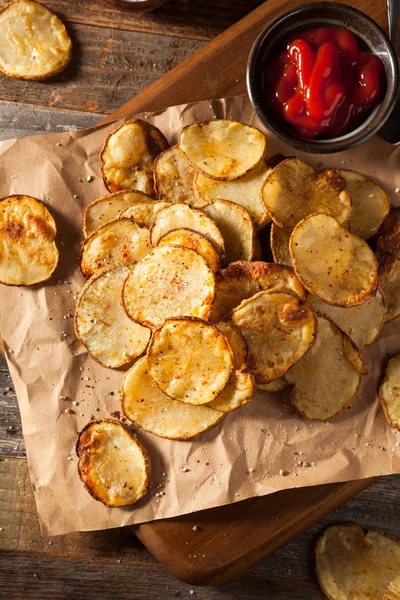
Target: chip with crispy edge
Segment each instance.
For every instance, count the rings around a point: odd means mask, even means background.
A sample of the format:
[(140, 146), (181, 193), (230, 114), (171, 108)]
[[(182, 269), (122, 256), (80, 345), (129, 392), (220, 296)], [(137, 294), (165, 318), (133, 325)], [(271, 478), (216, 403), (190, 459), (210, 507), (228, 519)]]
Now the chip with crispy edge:
[(150, 229), (154, 221), (156, 215), (158, 211), (170, 205), (169, 203), (161, 200), (149, 200), (151, 201), (140, 202), (129, 207), (123, 211), (119, 216), (122, 217), (133, 219), (139, 227)]
[(227, 384), (233, 368), (233, 353), (224, 335), (214, 326), (204, 321), (190, 318), (167, 319), (161, 327), (155, 331), (148, 348), (147, 355), (147, 362), (149, 374), (161, 390), (170, 397), (179, 401), (197, 405), (209, 403), (217, 397)]
[(147, 452), (127, 428), (117, 421), (108, 419), (89, 422), (79, 434), (76, 446), (76, 452), (79, 458), (78, 467), (79, 475), (89, 493), (97, 500), (109, 507), (117, 507), (133, 505), (143, 498), (147, 492), (150, 484), (150, 464)]
[(225, 413), (230, 412), (252, 401), (255, 389), (255, 382), (251, 373), (246, 369), (233, 371), (226, 385), (217, 397), (217, 398), (208, 404), (210, 407)]
[(377, 251), (378, 267), (379, 285), (383, 292), (386, 306), (386, 313), (385, 322), (391, 321), (400, 315), (400, 261), (393, 256), (382, 251)]
[(178, 245), (190, 248), (198, 252), (207, 262), (214, 273), (216, 273), (220, 268), (220, 259), (218, 254), (211, 242), (202, 234), (191, 229), (185, 228), (180, 228), (178, 229), (172, 230), (162, 236), (158, 243), (158, 246), (171, 245)]
[(345, 223), (350, 216), (352, 208), (350, 196), (346, 189), (346, 181), (339, 171), (328, 169), (319, 173), (306, 163), (298, 158), (288, 158), (277, 165), (271, 172), (266, 179), (262, 189), (262, 196), (265, 206), (273, 221), (280, 227), (293, 228), (304, 218), (314, 213), (326, 213), (332, 216), (341, 223)]
[(330, 419), (345, 410), (356, 397), (361, 378), (361, 374), (353, 364), (353, 355), (347, 355), (348, 347), (345, 347), (345, 334), (330, 321), (322, 317), (318, 317), (317, 332), (315, 343), (305, 355), (286, 373), (285, 377), (289, 384), (293, 385), (289, 395), (291, 401), (297, 410), (307, 418), (323, 420)]
[(148, 373), (146, 356), (137, 361), (134, 366), (126, 373), (123, 381), (121, 397), (121, 404), (123, 413), (129, 420), (142, 429), (160, 437), (177, 440), (186, 440), (197, 436), (220, 423), (224, 416), (223, 412), (216, 410), (204, 405), (197, 406), (172, 399), (162, 392)]
[(242, 302), (230, 315), (230, 321), (239, 328), (247, 344), (248, 351), (247, 364), (257, 383), (267, 383), (284, 375), (313, 345), (315, 334), (315, 320), (312, 310), (297, 297), (287, 293), (279, 292), (262, 291)]
[(233, 367), (235, 370), (239, 370), (246, 366), (247, 358), (247, 345), (245, 340), (238, 327), (227, 321), (223, 321), (214, 325), (226, 338), (233, 354)]
[(257, 230), (259, 230), (266, 226), (271, 220), (267, 211), (261, 198), (261, 189), (263, 184), (270, 169), (262, 159), (261, 163), (242, 178), (232, 181), (220, 181), (214, 180), (199, 172), (195, 175), (193, 185), (194, 192), (199, 203), (199, 207), (204, 206), (216, 200), (223, 199), (228, 200), (242, 206), (247, 210), (252, 218)]
[(180, 149), (192, 165), (210, 178), (220, 180), (234, 180), (243, 176), (259, 164), (265, 154), (267, 142), (265, 136), (257, 129), (236, 121), (218, 119), (193, 123), (183, 128), (178, 143)]
[(61, 20), (42, 4), (33, 0), (18, 0), (9, 3), (0, 9), (0, 70), (10, 77), (31, 80), (41, 80), (50, 78), (60, 73), (67, 67), (72, 55), (72, 47), (71, 40)]
[(209, 318), (210, 322), (217, 323), (244, 300), (263, 290), (275, 291), (280, 290), (287, 290), (294, 293), (303, 300), (306, 296), (306, 292), (290, 267), (259, 261), (249, 262), (239, 261), (231, 264), (216, 275), (215, 297)]
[(284, 376), (282, 377), (274, 380), (266, 384), (258, 384), (257, 387), (259, 389), (266, 392), (271, 393), (279, 392), (285, 390), (289, 385)]
[(100, 156), (102, 174), (105, 185), (112, 192), (128, 189), (132, 189), (150, 194), (154, 192), (153, 179), (153, 164), (156, 157), (168, 147), (168, 143), (161, 131), (149, 123), (142, 120), (133, 119), (127, 121), (107, 137)]
[(156, 328), (161, 326), (167, 318), (185, 316), (207, 318), (213, 301), (215, 281), (213, 272), (205, 259), (192, 249), (179, 246), (168, 245), (157, 247), (133, 268), (125, 283), (123, 290), (123, 301), (126, 312), (131, 319), (151, 328)]
[(275, 223), (271, 223), (270, 240), (271, 250), (273, 257), (274, 262), (282, 265), (292, 266), (292, 262), (289, 247), (289, 242), (292, 230), (284, 228), (278, 227)]
[(391, 427), (400, 431), (400, 355), (394, 356), (396, 357), (391, 358), (387, 365), (384, 378), (379, 391), (379, 395), (386, 419)]
[(216, 200), (202, 209), (204, 213), (210, 217), (216, 224), (222, 234), (224, 240), (225, 254), (225, 259), (227, 264), (240, 260), (245, 260), (249, 261), (253, 259), (255, 250), (255, 241), (256, 233), (253, 222), (248, 211), (238, 204), (224, 200)]
[(9, 285), (33, 285), (48, 280), (58, 265), (59, 254), (55, 241), (56, 225), (52, 216), (43, 203), (30, 196), (22, 195), (12, 195), (0, 200), (0, 282)]
[(149, 201), (151, 197), (141, 192), (133, 190), (123, 190), (102, 197), (90, 203), (86, 208), (84, 214), (84, 221), (83, 232), (86, 237), (101, 226), (110, 221), (115, 219), (123, 211), (129, 207), (145, 201)]
[(198, 206), (202, 204), (196, 197), (193, 190), (193, 179), (196, 171), (176, 145), (161, 153), (155, 160), (154, 165), (154, 184), (157, 195), (161, 198), (171, 202), (186, 202), (193, 206)]
[(88, 279), (100, 268), (108, 266), (131, 265), (135, 264), (139, 261), (152, 250), (149, 231), (148, 229), (139, 227), (132, 219), (124, 218), (118, 218), (107, 223), (96, 230), (88, 237), (85, 240), (82, 246), (81, 261), (81, 270), (83, 275)]
[(130, 267), (116, 267), (111, 269), (103, 270), (93, 276), (86, 284), (78, 297), (75, 314), (75, 330), (77, 336), (94, 359), (105, 367), (116, 368), (129, 363), (145, 351), (150, 338), (150, 330), (136, 323), (129, 319), (122, 307), (121, 298), (123, 284), (130, 271)]
[(375, 256), (367, 243), (348, 231), (332, 217), (323, 213), (307, 216), (294, 229), (291, 236), (289, 246), (295, 272), (300, 281), (309, 292), (328, 303), (336, 306), (349, 307), (361, 304), (374, 294), (378, 284), (377, 263)]
[(386, 193), (376, 184), (360, 173), (353, 171), (340, 169), (340, 172), (345, 179), (348, 192), (350, 196), (352, 205), (352, 211), (347, 226), (352, 233), (365, 240), (367, 240), (376, 234), (380, 226), (388, 214), (390, 209), (390, 204)]
[(154, 223), (151, 229), (151, 242), (153, 246), (157, 246), (160, 239), (168, 232), (175, 229), (186, 228), (195, 230), (202, 234), (209, 239), (220, 256), (224, 256), (224, 240), (222, 234), (214, 221), (200, 210), (195, 209), (184, 203), (175, 203), (159, 211), (156, 216)]
[(382, 224), (377, 234), (377, 245), (385, 252), (392, 255), (400, 261), (400, 207), (395, 207), (391, 206), (388, 216)]
[(325, 595), (331, 600), (398, 600), (400, 596), (400, 541), (375, 530), (369, 530), (366, 534), (361, 526), (356, 523), (344, 523), (331, 526), (325, 529), (319, 537), (315, 546), (315, 568), (318, 581)]

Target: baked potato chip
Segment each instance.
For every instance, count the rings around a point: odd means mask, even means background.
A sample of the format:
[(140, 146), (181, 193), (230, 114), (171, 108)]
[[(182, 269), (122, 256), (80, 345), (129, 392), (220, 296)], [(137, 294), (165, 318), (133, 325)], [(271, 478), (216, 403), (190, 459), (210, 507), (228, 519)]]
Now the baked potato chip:
[(259, 389), (266, 392), (271, 393), (279, 392), (285, 390), (289, 385), (284, 376), (282, 377), (274, 380), (266, 384), (258, 384), (257, 387)]
[(123, 211), (120, 215), (122, 217), (133, 219), (138, 226), (143, 228), (150, 229), (154, 221), (156, 215), (158, 211), (169, 206), (169, 203), (161, 200), (148, 200), (150, 201), (140, 202), (129, 207)]
[(199, 203), (199, 207), (204, 206), (216, 200), (223, 199), (228, 200), (242, 206), (246, 209), (252, 218), (257, 230), (259, 230), (266, 226), (271, 220), (267, 211), (261, 198), (261, 189), (263, 184), (270, 169), (262, 159), (261, 163), (242, 178), (232, 181), (218, 181), (206, 176), (199, 172), (194, 176), (194, 192)]
[(193, 181), (195, 170), (190, 164), (183, 153), (179, 150), (178, 146), (173, 146), (163, 152), (155, 159), (154, 166), (154, 184), (157, 195), (171, 202), (186, 202), (194, 206), (201, 206), (193, 191)]
[(267, 383), (280, 377), (307, 352), (314, 342), (315, 332), (315, 320), (312, 310), (293, 295), (282, 292), (261, 291), (252, 297), (244, 301), (231, 312), (230, 321), (239, 328), (247, 344), (248, 351), (247, 364), (257, 383)]
[(199, 253), (206, 260), (214, 274), (220, 269), (220, 259), (218, 254), (211, 242), (202, 234), (193, 230), (185, 228), (179, 228), (171, 231), (162, 236), (158, 243), (158, 246), (171, 245), (178, 245), (190, 248)]
[(332, 217), (326, 214), (321, 213), (308, 216), (296, 226), (292, 233), (289, 246), (295, 272), (301, 282), (308, 291), (329, 304), (345, 307), (355, 306), (361, 304), (374, 294), (378, 284), (377, 263), (375, 256), (367, 243), (349, 232)]
[(345, 347), (345, 334), (338, 329), (332, 322), (322, 317), (318, 317), (317, 336), (314, 344), (306, 354), (286, 373), (285, 377), (289, 384), (293, 384), (289, 397), (296, 409), (307, 418), (323, 420), (330, 419), (345, 410), (356, 397), (362, 374), (354, 367), (352, 360), (349, 360)]
[(238, 328), (231, 323), (227, 322), (219, 322), (215, 326), (226, 338), (233, 354), (233, 367), (235, 370), (239, 370), (246, 366), (247, 358), (247, 345), (243, 336)]
[(151, 229), (151, 242), (154, 247), (158, 245), (159, 240), (168, 232), (175, 229), (186, 228), (195, 230), (202, 234), (209, 240), (220, 255), (224, 256), (224, 240), (222, 235), (214, 221), (207, 216), (202, 211), (195, 209), (184, 203), (175, 203), (163, 209), (157, 213), (154, 223)]
[(345, 223), (349, 217), (352, 209), (350, 196), (346, 190), (346, 182), (343, 176), (337, 171), (330, 169), (318, 173), (305, 162), (297, 158), (289, 158), (279, 163), (271, 172), (266, 179), (262, 189), (262, 198), (266, 208), (272, 219), (281, 228), (294, 228), (299, 221), (314, 213), (325, 213), (332, 216), (341, 223)]
[(400, 431), (400, 355), (394, 356), (396, 357), (391, 358), (386, 367), (384, 379), (380, 387), (379, 394), (384, 413), (390, 426)]
[(386, 313), (385, 322), (388, 322), (396, 318), (400, 315), (400, 261), (393, 256), (382, 251), (377, 252), (378, 266), (379, 284), (384, 295), (386, 306)]
[(147, 354), (147, 362), (149, 374), (161, 390), (171, 398), (195, 405), (208, 403), (215, 399), (227, 384), (233, 367), (233, 353), (224, 335), (213, 326), (203, 321), (187, 318), (167, 319), (160, 329), (155, 331), (149, 346)]
[(367, 374), (368, 370), (366, 366), (362, 356), (360, 352), (352, 340), (346, 335), (344, 335), (343, 342), (344, 351), (348, 360), (351, 362), (355, 370), (361, 374)]
[(210, 322), (217, 323), (244, 300), (263, 290), (273, 291), (282, 290), (287, 290), (294, 293), (301, 299), (305, 299), (306, 294), (304, 289), (294, 274), (291, 268), (281, 265), (259, 261), (251, 262), (239, 261), (231, 264), (216, 275), (215, 297), (209, 318)]
[(248, 211), (238, 204), (224, 200), (215, 200), (214, 202), (206, 206), (201, 210), (214, 221), (222, 234), (224, 240), (225, 254), (225, 259), (228, 264), (238, 260), (252, 260), (254, 255), (255, 247), (255, 240), (256, 232), (252, 220)]
[(72, 48), (71, 40), (61, 20), (52, 12), (40, 3), (32, 0), (18, 0), (9, 3), (0, 9), (0, 36), (1, 40), (0, 57), (0, 70), (10, 77), (31, 80), (41, 80), (49, 78), (62, 72), (71, 60)]
[(259, 130), (239, 122), (219, 119), (194, 123), (183, 128), (179, 138), (179, 147), (192, 165), (210, 178), (218, 180), (234, 180), (243, 176), (257, 165), (262, 159), (266, 150), (266, 138)]
[(126, 312), (131, 319), (141, 324), (154, 328), (160, 327), (168, 317), (190, 316), (207, 319), (214, 296), (215, 279), (211, 269), (203, 257), (193, 250), (179, 246), (168, 245), (156, 248), (133, 268), (125, 283), (123, 290), (123, 301)]
[(76, 449), (79, 460), (78, 465), (78, 470), (80, 477), (90, 494), (97, 500), (110, 507), (117, 507), (133, 505), (143, 498), (148, 490), (150, 483), (150, 465), (147, 453), (134, 436), (120, 422), (108, 419), (89, 422), (79, 434)]
[(153, 164), (156, 157), (168, 147), (168, 143), (161, 131), (149, 123), (141, 120), (134, 119), (126, 122), (107, 137), (100, 156), (103, 179), (108, 191), (115, 192), (121, 190), (132, 189), (144, 192), (151, 195), (154, 191), (153, 180)]
[(347, 190), (350, 196), (352, 205), (352, 211), (347, 226), (352, 233), (365, 240), (367, 240), (376, 234), (380, 226), (388, 214), (390, 209), (390, 204), (386, 193), (377, 185), (363, 175), (354, 171), (346, 170), (339, 170), (346, 182)]
[(400, 207), (391, 207), (388, 215), (378, 231), (377, 238), (378, 246), (385, 252), (392, 255), (396, 258), (400, 260)]
[(133, 220), (126, 218), (119, 218), (105, 224), (91, 234), (84, 242), (82, 247), (81, 264), (81, 270), (83, 275), (88, 279), (101, 267), (135, 264), (151, 251), (150, 235), (148, 229), (139, 227)]
[(9, 285), (33, 285), (48, 280), (58, 265), (59, 253), (55, 242), (56, 228), (54, 219), (44, 204), (30, 196), (22, 195), (12, 195), (0, 200), (0, 282)]
[(84, 223), (83, 230), (85, 238), (101, 226), (110, 221), (115, 219), (120, 213), (132, 205), (151, 200), (149, 195), (133, 190), (123, 190), (103, 197), (90, 203), (86, 208), (84, 214)]
[(400, 596), (400, 542), (378, 531), (370, 530), (365, 534), (363, 528), (355, 523), (346, 523), (331, 526), (325, 529), (318, 539), (315, 548), (315, 564), (318, 581), (325, 595), (331, 600), (397, 600)]
[(129, 267), (115, 267), (95, 274), (86, 284), (78, 297), (75, 315), (75, 328), (76, 334), (93, 358), (105, 367), (116, 368), (129, 363), (144, 352), (150, 339), (150, 330), (130, 320), (123, 309), (121, 302), (121, 297), (123, 284), (130, 271)]
[(373, 343), (379, 335), (385, 321), (386, 313), (385, 299), (381, 290), (378, 288), (377, 292), (362, 304), (358, 306), (346, 308), (336, 307), (326, 303), (311, 294), (307, 297), (307, 302), (315, 312), (330, 319), (345, 333), (349, 336), (358, 348), (361, 349), (365, 346)]
[(289, 242), (292, 230), (284, 228), (279, 227), (274, 223), (272, 223), (270, 233), (270, 244), (274, 262), (282, 265), (292, 266), (292, 262), (289, 247)]
[(146, 356), (137, 361), (133, 367), (126, 374), (123, 381), (121, 397), (122, 410), (125, 416), (136, 425), (142, 429), (160, 437), (177, 440), (186, 440), (197, 436), (220, 423), (224, 416), (222, 412), (203, 405), (197, 406), (171, 399), (160, 390), (148, 373)]
[(208, 404), (208, 406), (224, 413), (232, 411), (248, 403), (253, 399), (255, 388), (254, 378), (250, 372), (245, 370), (237, 370), (232, 373), (225, 387), (220, 393), (217, 398)]

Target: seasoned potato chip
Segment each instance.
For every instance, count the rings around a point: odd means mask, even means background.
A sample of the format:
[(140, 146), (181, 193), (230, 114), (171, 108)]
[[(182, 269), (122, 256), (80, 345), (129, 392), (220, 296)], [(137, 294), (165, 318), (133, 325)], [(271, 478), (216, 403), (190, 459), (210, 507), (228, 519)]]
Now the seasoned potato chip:
[(54, 240), (56, 233), (56, 227), (53, 217), (44, 205), (39, 201), (29, 196), (21, 195), (12, 195), (0, 200), (0, 282), (9, 285), (33, 285), (48, 280), (57, 267), (59, 256), (58, 250)]
[(187, 318), (167, 319), (160, 329), (156, 330), (150, 343), (147, 354), (147, 362), (149, 374), (162, 391), (173, 399), (192, 404), (206, 404), (214, 400), (227, 384), (233, 367), (233, 354), (225, 336), (218, 331), (215, 327), (203, 321)]
[(84, 242), (82, 247), (81, 268), (82, 273), (86, 278), (90, 278), (99, 268), (106, 266), (114, 266), (131, 264), (135, 264), (151, 251), (150, 235), (148, 229), (139, 227), (133, 220), (125, 218), (119, 218), (105, 224), (91, 234)]
[(383, 221), (389, 213), (390, 206), (387, 194), (377, 185), (363, 175), (354, 171), (346, 170), (340, 170), (340, 172), (345, 179), (348, 192), (350, 196), (352, 205), (352, 211), (347, 225), (350, 231), (362, 239), (367, 240), (375, 235)]
[(133, 320), (152, 328), (161, 326), (168, 317), (190, 316), (207, 319), (214, 296), (215, 279), (211, 269), (203, 257), (193, 250), (179, 246), (168, 245), (156, 248), (133, 268), (125, 283), (123, 291), (123, 301), (126, 312)]
[(310, 294), (307, 298), (307, 302), (315, 312), (330, 319), (345, 333), (350, 337), (359, 349), (374, 342), (379, 335), (385, 321), (386, 311), (385, 300), (382, 292), (379, 288), (375, 295), (371, 296), (368, 300), (359, 306), (346, 308), (329, 305), (318, 298)]
[(108, 419), (89, 422), (79, 434), (76, 449), (79, 460), (78, 465), (78, 472), (87, 489), (95, 499), (110, 507), (117, 507), (133, 505), (143, 498), (148, 490), (150, 483), (150, 465), (147, 453), (134, 436), (120, 422)]
[(233, 366), (235, 370), (240, 370), (244, 366), (246, 366), (247, 356), (247, 345), (243, 336), (238, 328), (231, 323), (227, 322), (219, 322), (215, 326), (226, 338), (233, 353)]
[(377, 252), (378, 265), (379, 283), (384, 295), (386, 306), (386, 313), (385, 322), (388, 322), (396, 318), (400, 315), (400, 261), (393, 256), (382, 251)]
[(243, 124), (243, 123), (221, 119), (194, 123), (183, 128), (179, 140), (179, 147), (192, 165), (209, 177), (219, 180), (233, 180), (242, 177), (262, 160), (266, 150), (266, 138), (258, 129)]
[(271, 249), (273, 257), (275, 263), (292, 266), (292, 262), (289, 247), (289, 242), (292, 230), (284, 228), (278, 227), (275, 223), (271, 223), (270, 240)]
[(257, 387), (258, 389), (271, 393), (279, 392), (285, 390), (289, 385), (284, 376), (282, 377), (274, 380), (266, 384), (258, 384)]
[(348, 357), (345, 347), (345, 334), (338, 329), (333, 323), (322, 317), (318, 317), (317, 336), (314, 344), (308, 352), (284, 375), (288, 382), (294, 386), (290, 392), (290, 398), (295, 408), (307, 418), (324, 420), (332, 418), (347, 408), (356, 396), (360, 381), (361, 375)]
[(124, 377), (121, 396), (122, 411), (127, 418), (140, 428), (153, 434), (165, 438), (179, 440), (185, 440), (197, 436), (220, 423), (225, 414), (202, 404), (197, 406), (172, 399), (162, 392), (148, 373), (146, 356), (137, 361)]
[(278, 292), (263, 291), (244, 301), (232, 311), (230, 319), (240, 330), (247, 344), (248, 349), (247, 364), (257, 383), (266, 383), (285, 374), (288, 369), (302, 357), (313, 344), (315, 335), (315, 320), (311, 309), (296, 297), (290, 294)]
[(158, 243), (158, 246), (171, 245), (178, 245), (190, 248), (198, 252), (207, 262), (214, 273), (218, 271), (220, 267), (220, 261), (219, 256), (213, 245), (211, 243), (205, 236), (198, 232), (187, 228), (179, 228), (171, 231), (162, 236)]
[(156, 215), (158, 211), (169, 206), (169, 203), (159, 200), (152, 200), (144, 202), (140, 202), (129, 207), (123, 211), (120, 215), (122, 217), (133, 219), (138, 226), (143, 228), (150, 229), (154, 221)]
[(296, 226), (292, 233), (289, 246), (295, 272), (301, 282), (308, 291), (328, 303), (333, 305), (347, 307), (359, 305), (366, 301), (376, 290), (378, 283), (376, 258), (368, 244), (345, 229), (332, 217), (326, 214), (321, 213), (308, 216)]
[(224, 413), (232, 411), (248, 403), (253, 399), (255, 388), (254, 378), (250, 372), (245, 370), (237, 370), (232, 373), (226, 385), (217, 398), (208, 404), (208, 406)]
[(400, 431), (400, 355), (394, 356), (396, 357), (391, 358), (386, 367), (384, 379), (380, 387), (379, 394), (382, 406), (387, 420), (390, 426)]
[(344, 351), (348, 360), (350, 361), (353, 366), (355, 370), (361, 374), (367, 374), (368, 370), (366, 366), (362, 356), (360, 352), (352, 340), (346, 335), (344, 335), (343, 342)]
[(154, 192), (153, 181), (153, 166), (154, 160), (161, 152), (167, 148), (168, 144), (163, 134), (155, 127), (149, 123), (141, 120), (129, 120), (107, 137), (100, 156), (103, 179), (106, 186), (111, 192), (128, 189), (132, 189), (150, 194)]
[(41, 80), (49, 78), (62, 72), (71, 60), (72, 48), (71, 40), (61, 20), (52, 12), (40, 3), (32, 0), (18, 0), (9, 3), (0, 9), (0, 36), (1, 40), (0, 55), (0, 70), (10, 77), (31, 80)]
[(156, 159), (154, 163), (154, 184), (157, 195), (171, 202), (186, 202), (194, 206), (199, 206), (199, 201), (195, 196), (193, 190), (193, 181), (195, 170), (190, 164), (183, 153), (179, 150), (178, 146), (173, 146), (160, 154)]
[(175, 203), (163, 209), (157, 213), (151, 232), (151, 241), (153, 246), (157, 246), (160, 239), (168, 232), (175, 229), (186, 228), (195, 230), (202, 234), (211, 241), (214, 247), (222, 257), (224, 254), (224, 239), (215, 222), (201, 211), (193, 208), (183, 203)]
[(222, 234), (224, 240), (225, 254), (225, 259), (228, 264), (238, 260), (252, 260), (254, 255), (256, 234), (252, 220), (249, 213), (241, 206), (235, 203), (224, 200), (217, 200), (202, 209), (204, 213), (210, 217), (216, 224)]
[(351, 214), (351, 200), (346, 188), (345, 178), (337, 171), (330, 169), (318, 173), (305, 162), (297, 158), (290, 158), (283, 161), (274, 168), (267, 178), (262, 189), (262, 199), (272, 219), (279, 227), (294, 228), (299, 221), (314, 213), (326, 213), (332, 216), (341, 223), (345, 223)]
[(383, 223), (380, 228), (377, 235), (377, 241), (378, 245), (382, 250), (400, 260), (400, 207), (391, 207), (388, 216)]
[(199, 207), (204, 206), (216, 200), (223, 199), (231, 201), (242, 206), (247, 210), (252, 218), (257, 230), (259, 230), (266, 226), (271, 220), (267, 211), (261, 198), (261, 189), (263, 184), (270, 169), (262, 159), (258, 166), (252, 170), (246, 175), (237, 180), (231, 181), (218, 181), (206, 176), (199, 172), (194, 176), (194, 191), (199, 203)]
[(295, 276), (291, 268), (281, 265), (259, 261), (251, 262), (240, 261), (231, 264), (216, 275), (215, 297), (209, 318), (211, 322), (216, 323), (244, 300), (263, 290), (273, 291), (282, 290), (288, 290), (295, 293), (299, 298), (304, 299), (306, 295), (304, 288)]
[(398, 600), (400, 596), (400, 542), (389, 536), (383, 534), (378, 531), (370, 530), (365, 534), (363, 528), (355, 523), (346, 523), (331, 526), (324, 530), (318, 539), (315, 548), (315, 562), (318, 581), (325, 595), (331, 600)]
[(101, 226), (110, 221), (115, 219), (122, 211), (135, 204), (150, 200), (150, 196), (141, 192), (132, 190), (123, 190), (103, 197), (90, 203), (86, 208), (84, 214), (84, 224), (83, 229), (85, 238)]
[(150, 339), (150, 330), (130, 320), (123, 309), (121, 302), (121, 297), (123, 284), (130, 271), (129, 267), (115, 267), (95, 274), (86, 284), (78, 297), (75, 315), (75, 328), (76, 334), (93, 358), (105, 367), (116, 368), (129, 363), (144, 352)]

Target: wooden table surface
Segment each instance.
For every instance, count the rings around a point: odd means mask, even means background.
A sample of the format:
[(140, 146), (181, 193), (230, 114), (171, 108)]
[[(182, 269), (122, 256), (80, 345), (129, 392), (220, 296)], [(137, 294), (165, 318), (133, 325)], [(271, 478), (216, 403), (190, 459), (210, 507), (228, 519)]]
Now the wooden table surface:
[[(28, 595), (33, 600), (93, 599), (98, 600), (116, 597), (120, 600), (167, 600), (174, 597), (208, 600), (250, 600), (263, 598), (271, 600), (323, 599), (312, 570), (312, 545), (320, 530), (331, 522), (356, 520), (366, 528), (378, 528), (400, 537), (400, 476), (382, 478), (327, 518), (257, 565), (230, 582), (215, 588), (194, 588), (178, 581), (166, 572), (132, 534), (129, 529), (70, 535), (47, 542), (41, 539), (32, 495), (27, 477), (24, 446), (17, 403), (6, 364), (0, 358), (0, 596), (12, 600), (21, 600)], [(0, 140), (25, 135), (89, 127), (130, 99), (218, 34), (261, 4), (261, 0), (171, 0), (162, 9), (141, 17), (115, 9), (101, 0), (46, 0), (46, 4), (63, 18), (74, 42), (74, 59), (64, 74), (45, 83), (27, 82), (0, 77)], [(15, 531), (21, 527), (29, 531), (25, 548), (18, 547)], [(13, 506), (13, 519), (6, 518)]]

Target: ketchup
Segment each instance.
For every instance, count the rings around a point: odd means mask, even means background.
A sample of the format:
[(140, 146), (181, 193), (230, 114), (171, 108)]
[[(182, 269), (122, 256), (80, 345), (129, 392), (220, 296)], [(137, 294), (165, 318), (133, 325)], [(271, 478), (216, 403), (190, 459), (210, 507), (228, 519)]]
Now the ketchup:
[(356, 37), (348, 30), (335, 28), (320, 27), (303, 29), (288, 37), (283, 44), (284, 50), (275, 55), (267, 65), (264, 73), (267, 101), (268, 105), (281, 117), (294, 126), (299, 135), (306, 138), (337, 137), (358, 126), (372, 111), (375, 106), (380, 102), (384, 88), (384, 76), (382, 61), (376, 56), (359, 48)]

